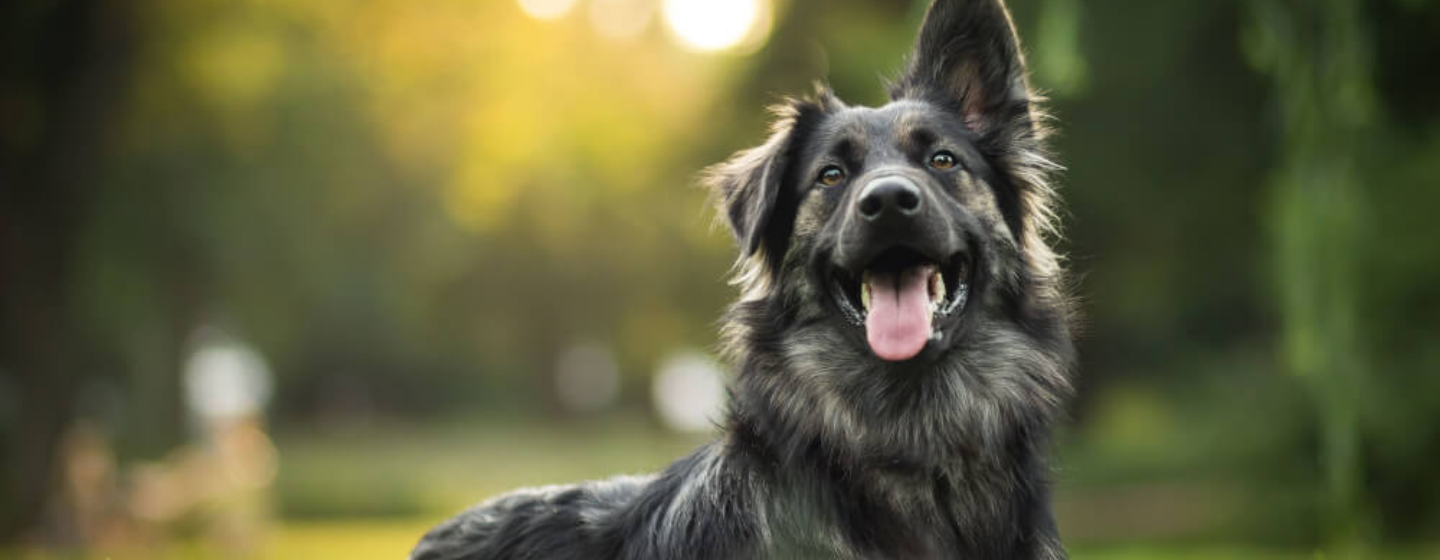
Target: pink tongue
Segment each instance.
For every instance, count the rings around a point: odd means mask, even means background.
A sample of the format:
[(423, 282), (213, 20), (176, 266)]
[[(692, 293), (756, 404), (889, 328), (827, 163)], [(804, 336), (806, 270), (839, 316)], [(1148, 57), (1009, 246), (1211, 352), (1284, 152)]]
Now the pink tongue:
[(931, 322), (929, 279), (933, 271), (932, 266), (917, 266), (894, 273), (872, 273), (869, 280), (870, 304), (866, 324), (868, 342), (876, 355), (883, 359), (891, 361), (902, 361), (912, 358), (922, 350), (931, 336)]

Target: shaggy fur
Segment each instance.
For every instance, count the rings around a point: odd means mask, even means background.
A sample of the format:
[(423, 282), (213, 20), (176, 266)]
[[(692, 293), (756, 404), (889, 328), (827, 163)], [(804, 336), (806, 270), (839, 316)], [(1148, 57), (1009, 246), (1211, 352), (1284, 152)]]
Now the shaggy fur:
[[(1072, 307), (1065, 295), (1061, 265), (1046, 241), (1056, 232), (1054, 192), (1046, 179), (1057, 168), (1046, 156), (1042, 113), (1028, 85), (1014, 28), (1001, 0), (937, 0), (928, 13), (906, 71), (891, 87), (891, 102), (879, 108), (849, 107), (827, 91), (780, 106), (769, 141), (711, 169), (706, 177), (741, 249), (737, 277), (743, 295), (726, 317), (725, 345), (738, 371), (722, 437), (656, 475), (519, 491), (479, 505), (431, 530), (412, 553), (413, 560), (877, 558), (1065, 559), (1050, 512), (1045, 453), (1050, 425), (1070, 393)], [(847, 287), (862, 268), (910, 249), (933, 257), (955, 289), (956, 312), (935, 316), (934, 333), (919, 355), (902, 362), (884, 361), (871, 352)], [(925, 210), (904, 232), (880, 231), (855, 218), (858, 194), (867, 183), (899, 177), (919, 186)], [(818, 180), (830, 166), (845, 170), (845, 180), (833, 185)], [(953, 156), (954, 166), (929, 164), (940, 151)]]

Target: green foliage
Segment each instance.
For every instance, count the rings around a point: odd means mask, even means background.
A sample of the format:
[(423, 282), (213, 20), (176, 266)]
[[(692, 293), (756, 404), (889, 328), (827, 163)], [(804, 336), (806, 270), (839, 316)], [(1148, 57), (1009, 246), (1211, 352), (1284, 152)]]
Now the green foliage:
[(1356, 285), (1359, 274), (1357, 255), (1362, 251), (1361, 224), (1368, 214), (1358, 181), (1354, 151), (1375, 111), (1363, 34), (1366, 30), (1356, 2), (1334, 1), (1311, 5), (1287, 6), (1280, 2), (1254, 3), (1255, 23), (1247, 44), (1254, 63), (1274, 76), (1279, 104), (1283, 111), (1282, 160), (1276, 175), (1273, 225), (1276, 242), (1277, 291), (1283, 323), (1284, 353), (1290, 372), (1307, 378), (1316, 396), (1325, 478), (1327, 540), (1343, 545), (1360, 540), (1366, 518), (1363, 504), (1357, 396), (1362, 398), (1370, 364), (1358, 337)]

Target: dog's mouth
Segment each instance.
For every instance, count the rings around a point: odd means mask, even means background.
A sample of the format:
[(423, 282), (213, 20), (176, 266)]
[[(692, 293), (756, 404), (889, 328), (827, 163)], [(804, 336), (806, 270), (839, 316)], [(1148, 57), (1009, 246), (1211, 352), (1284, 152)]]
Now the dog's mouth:
[(962, 313), (968, 296), (970, 263), (965, 253), (957, 253), (941, 259), (932, 258), (907, 247), (893, 247), (880, 253), (857, 273), (836, 266), (832, 275), (833, 291), (836, 302), (847, 321), (858, 328), (864, 328), (869, 347), (880, 358), (891, 361), (907, 361), (920, 353), (931, 340), (938, 340), (943, 336), (942, 319)]

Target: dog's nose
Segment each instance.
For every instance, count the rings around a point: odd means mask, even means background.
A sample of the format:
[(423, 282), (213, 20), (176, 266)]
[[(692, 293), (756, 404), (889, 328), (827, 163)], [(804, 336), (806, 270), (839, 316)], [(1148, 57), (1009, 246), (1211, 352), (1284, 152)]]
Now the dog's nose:
[(920, 189), (915, 183), (902, 177), (883, 177), (870, 182), (861, 193), (857, 205), (857, 211), (862, 218), (868, 221), (879, 221), (883, 219), (904, 218), (913, 217), (920, 212), (922, 204)]

